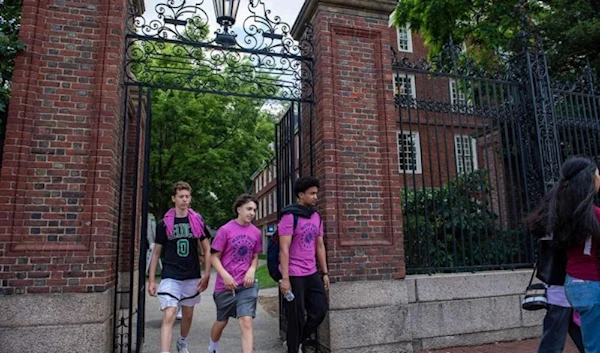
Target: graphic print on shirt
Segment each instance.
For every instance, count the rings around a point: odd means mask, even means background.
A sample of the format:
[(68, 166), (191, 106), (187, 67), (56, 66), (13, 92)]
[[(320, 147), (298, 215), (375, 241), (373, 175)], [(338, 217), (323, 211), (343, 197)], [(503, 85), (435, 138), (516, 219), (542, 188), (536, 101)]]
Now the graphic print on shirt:
[(234, 237), (231, 242), (234, 248), (232, 254), (233, 260), (237, 263), (243, 263), (250, 262), (252, 258), (256, 240), (246, 235), (242, 234)]
[(176, 250), (179, 257), (188, 257), (190, 250), (190, 244), (189, 239), (193, 238), (193, 235), (189, 223), (180, 223), (174, 225), (173, 233), (170, 239), (177, 240), (176, 246)]
[(314, 251), (315, 247), (315, 239), (318, 232), (318, 228), (312, 222), (302, 225), (299, 229), (299, 235), (300, 245), (301, 249), (305, 252), (310, 252)]

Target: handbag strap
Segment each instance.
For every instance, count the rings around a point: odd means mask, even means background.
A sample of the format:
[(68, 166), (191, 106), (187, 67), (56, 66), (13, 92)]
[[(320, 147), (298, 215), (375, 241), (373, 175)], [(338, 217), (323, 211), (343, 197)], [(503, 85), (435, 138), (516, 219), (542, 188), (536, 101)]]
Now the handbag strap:
[(534, 264), (532, 273), (531, 277), (529, 281), (528, 287), (532, 285), (533, 280), (535, 276), (535, 274), (537, 271), (537, 258)]

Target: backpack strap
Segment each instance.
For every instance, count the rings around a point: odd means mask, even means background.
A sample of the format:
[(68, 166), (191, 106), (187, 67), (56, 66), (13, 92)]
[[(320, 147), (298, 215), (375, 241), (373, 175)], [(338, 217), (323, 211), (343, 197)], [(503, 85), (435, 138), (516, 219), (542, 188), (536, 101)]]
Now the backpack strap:
[(296, 214), (292, 214), (293, 216), (293, 230), (294, 232), (296, 228), (299, 220), (299, 216)]

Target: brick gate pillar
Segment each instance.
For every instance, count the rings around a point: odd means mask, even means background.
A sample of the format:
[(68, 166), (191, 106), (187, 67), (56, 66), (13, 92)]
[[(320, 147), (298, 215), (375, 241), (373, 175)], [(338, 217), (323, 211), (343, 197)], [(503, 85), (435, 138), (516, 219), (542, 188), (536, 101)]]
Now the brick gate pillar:
[(411, 345), (405, 328), (408, 323), (408, 303), (404, 263), (397, 144), (397, 113), (394, 108), (390, 46), (396, 42), (395, 28), (389, 28), (389, 17), (397, 4), (397, 0), (306, 0), (294, 27), (294, 36), (299, 39), (304, 33), (304, 23), (312, 23), (314, 32), (315, 58), (315, 109), (313, 126), (314, 134), (315, 176), (321, 180), (320, 207), (324, 221), (329, 271), (333, 282), (329, 292), (330, 312), (320, 331), (320, 343), (330, 352), (362, 352), (366, 348), (374, 352), (397, 352)]
[(24, 0), (20, 37), (27, 45), (27, 50), (18, 57), (14, 74), (0, 181), (0, 298), (0, 350), (8, 352), (111, 352), (112, 314), (120, 171), (122, 124), (122, 59), (127, 0)]

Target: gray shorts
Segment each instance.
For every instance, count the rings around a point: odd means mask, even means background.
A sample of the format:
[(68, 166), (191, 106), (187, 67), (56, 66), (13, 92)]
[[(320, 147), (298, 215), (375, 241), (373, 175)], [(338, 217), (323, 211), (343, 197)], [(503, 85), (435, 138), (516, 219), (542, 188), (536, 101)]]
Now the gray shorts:
[(242, 286), (238, 287), (233, 295), (232, 291), (228, 290), (212, 294), (217, 308), (217, 321), (228, 321), (229, 317), (238, 318), (246, 316), (251, 316), (253, 319), (256, 315), (256, 308), (259, 288), (257, 280), (251, 288), (246, 288)]

